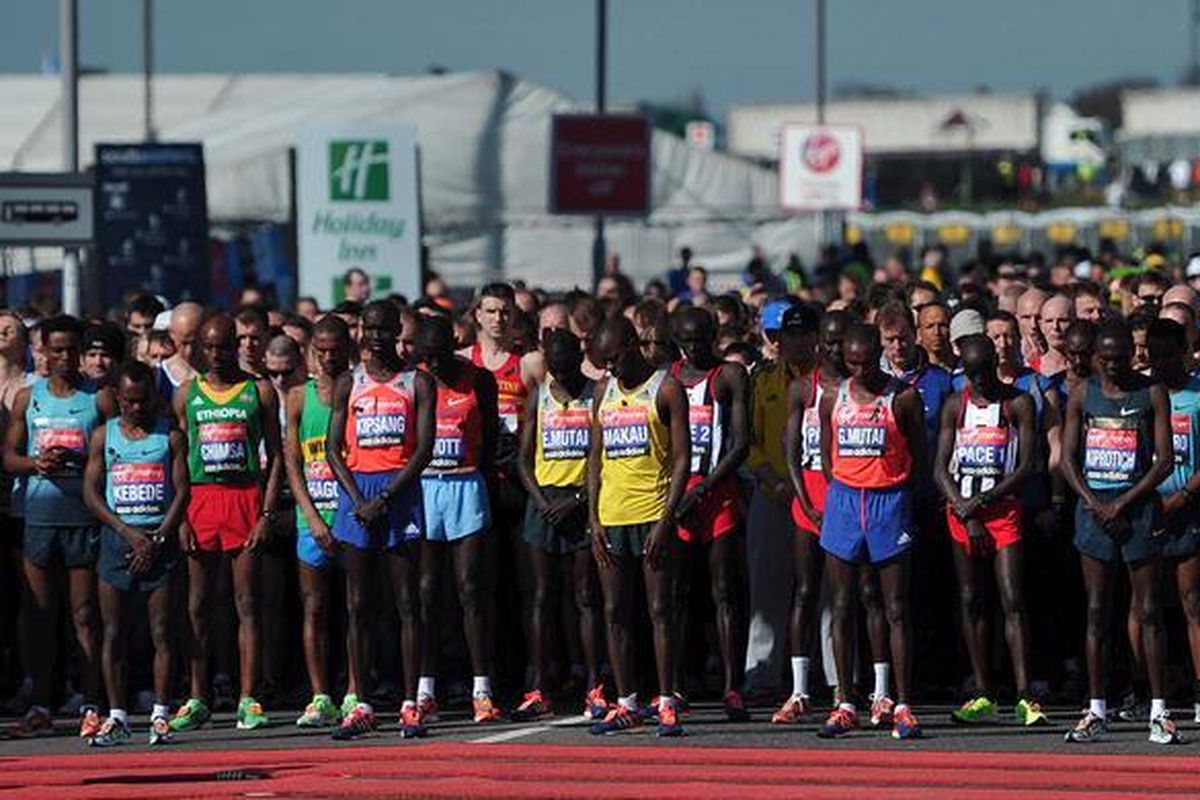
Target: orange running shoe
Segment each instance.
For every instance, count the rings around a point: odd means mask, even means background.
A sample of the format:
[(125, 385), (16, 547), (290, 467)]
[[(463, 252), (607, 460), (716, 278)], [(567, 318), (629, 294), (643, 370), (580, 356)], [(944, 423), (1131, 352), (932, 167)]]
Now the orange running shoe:
[(554, 716), (551, 705), (544, 697), (539, 689), (525, 694), (524, 699), (520, 706), (510, 713), (510, 719), (515, 722), (531, 722), (549, 718)]
[(884, 727), (890, 725), (893, 719), (895, 704), (886, 694), (873, 700), (870, 711), (870, 724), (874, 727)]
[(605, 697), (603, 683), (597, 683), (587, 694), (585, 701), (585, 706), (583, 714), (584, 718), (590, 720), (602, 720), (607, 714), (609, 710), (609, 705)]
[(80, 708), (80, 715), (79, 738), (90, 739), (98, 736), (103, 726), (103, 722), (100, 717), (98, 710), (95, 706), (87, 705)]
[(54, 735), (54, 725), (49, 712), (46, 708), (34, 705), (30, 708), (12, 730), (10, 736), (20, 739), (41, 737)]
[(682, 736), (684, 732), (683, 727), (680, 723), (678, 718), (677, 701), (672, 697), (664, 697), (659, 700), (658, 715), (657, 735), (661, 737), (675, 737)]
[(772, 724), (798, 724), (811, 710), (807, 698), (799, 695), (792, 695), (777, 712), (773, 715), (771, 720)]
[(642, 723), (642, 717), (636, 710), (632, 710), (618, 704), (612, 707), (603, 721), (594, 723), (589, 729), (589, 733), (593, 735), (603, 735), (612, 734), (639, 727)]
[(723, 710), (727, 719), (732, 722), (746, 722), (751, 718), (746, 708), (741, 693), (735, 689), (728, 692), (723, 699)]
[(922, 734), (919, 722), (907, 704), (898, 707), (894, 714), (894, 724), (891, 736), (897, 740), (921, 738)]
[(417, 706), (423, 723), (434, 723), (439, 721), (439, 716), (438, 707), (435, 697), (428, 695), (418, 695)]
[(856, 711), (839, 706), (834, 708), (827, 720), (816, 735), (821, 738), (840, 738), (851, 733), (857, 724), (857, 715)]
[(500, 709), (495, 706), (490, 696), (484, 695), (480, 695), (473, 698), (473, 716), (474, 722), (481, 724), (500, 721), (502, 717)]
[(402, 738), (419, 738), (426, 736), (426, 730), (418, 706), (412, 703), (405, 703), (402, 707), (400, 715), (401, 732)]

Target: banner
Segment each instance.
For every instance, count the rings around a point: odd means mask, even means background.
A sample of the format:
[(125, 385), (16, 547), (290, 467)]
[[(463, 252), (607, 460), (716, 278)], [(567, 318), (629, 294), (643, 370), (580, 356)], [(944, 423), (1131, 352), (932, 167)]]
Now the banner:
[(416, 135), (415, 127), (401, 123), (344, 123), (317, 124), (300, 130), (297, 137), (297, 232), (299, 251), (299, 295), (313, 296), (324, 309), (342, 300), (342, 277), (347, 270), (358, 267), (369, 274), (375, 298), (397, 291), (414, 301), (422, 292), (420, 269), (420, 227)]
[(122, 304), (126, 293), (146, 292), (165, 296), (172, 304), (189, 298), (204, 303), (210, 300), (210, 271), (207, 248), (208, 226), (203, 149), (201, 144), (140, 143), (136, 144), (97, 144), (95, 162), (95, 233), (102, 298), (106, 307)]
[(644, 216), (651, 212), (651, 169), (652, 134), (648, 120), (642, 115), (556, 114), (552, 123), (549, 208), (554, 214), (602, 214)]
[(785, 125), (781, 139), (780, 174), (781, 205), (787, 211), (857, 210), (862, 204), (863, 158), (863, 143), (861, 129), (852, 126)]

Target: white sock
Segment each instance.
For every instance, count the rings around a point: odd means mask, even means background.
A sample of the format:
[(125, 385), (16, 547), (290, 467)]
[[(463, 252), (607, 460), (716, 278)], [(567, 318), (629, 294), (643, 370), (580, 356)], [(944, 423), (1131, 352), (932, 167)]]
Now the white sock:
[(636, 692), (624, 697), (618, 697), (618, 703), (620, 706), (628, 711), (636, 711), (638, 707), (638, 700)]
[(411, 699), (405, 699), (402, 704), (401, 711), (403, 712), (416, 705), (415, 700)]
[(876, 662), (873, 664), (875, 676), (874, 699), (878, 699), (887, 696), (890, 679), (890, 663), (886, 662)]
[(473, 683), (473, 697), (491, 697), (491, 689), (490, 678), (487, 676), (474, 676)]
[(852, 713), (856, 713), (856, 706), (852, 703), (847, 702), (843, 702), (839, 704), (839, 709)]
[(128, 727), (128, 717), (127, 713), (124, 709), (112, 708), (110, 711), (110, 718), (120, 723), (125, 727)]
[(419, 678), (418, 691), (418, 698), (427, 697), (433, 700), (435, 697), (435, 678), (431, 676), (422, 676)]
[(1107, 709), (1107, 704), (1106, 699), (1090, 698), (1089, 709), (1090, 713), (1102, 719), (1106, 719)]
[(154, 719), (169, 719), (169, 705), (156, 703), (153, 706), (151, 718)]
[(791, 658), (791, 663), (793, 678), (793, 696), (808, 697), (808, 681), (809, 661), (808, 657), (799, 656)]
[(894, 708), (894, 713), (898, 713), (909, 708), (908, 703), (900, 703)]
[(1164, 699), (1151, 699), (1150, 719), (1152, 720), (1159, 719), (1166, 714), (1166, 707)]

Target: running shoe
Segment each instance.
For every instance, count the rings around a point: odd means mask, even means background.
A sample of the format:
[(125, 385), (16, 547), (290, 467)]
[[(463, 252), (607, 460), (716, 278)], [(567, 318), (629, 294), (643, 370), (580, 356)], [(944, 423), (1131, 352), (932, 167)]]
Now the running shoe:
[(358, 703), (350, 714), (344, 716), (339, 727), (332, 732), (331, 737), (335, 740), (342, 741), (351, 740), (370, 733), (376, 730), (377, 724), (371, 707), (364, 703)]
[(1121, 720), (1127, 722), (1135, 722), (1149, 719), (1149, 703), (1141, 701), (1136, 693), (1131, 691), (1124, 696), (1121, 706), (1116, 712), (1117, 717)]
[(402, 708), (400, 714), (401, 736), (406, 739), (413, 738), (420, 738), (425, 736), (427, 732), (421, 717), (418, 706), (414, 703), (405, 703)]
[(33, 705), (25, 714), (12, 730), (10, 735), (14, 738), (34, 738), (54, 735), (54, 725), (48, 709), (41, 706)]
[(210, 720), (211, 714), (208, 708), (201, 700), (192, 698), (179, 708), (174, 718), (170, 721), (169, 726), (172, 732), (181, 732), (199, 728)]
[(238, 730), (253, 730), (267, 725), (268, 719), (264, 713), (261, 705), (253, 697), (247, 696), (240, 700), (237, 710), (237, 722), (236, 726)]
[(811, 710), (808, 698), (800, 695), (792, 695), (773, 715), (771, 720), (772, 724), (786, 725), (799, 723)]
[(894, 739), (901, 740), (921, 738), (922, 732), (918, 721), (908, 705), (902, 705), (893, 713), (893, 728), (891, 734)]
[(684, 734), (683, 726), (680, 724), (676, 705), (677, 701), (673, 697), (661, 699), (658, 711), (658, 722), (656, 734), (660, 737), (678, 737)]
[(473, 707), (473, 718), (475, 723), (482, 724), (496, 722), (502, 720), (502, 715), (501, 711), (493, 702), (491, 697), (486, 695), (474, 696), (472, 703)]
[(998, 709), (997, 704), (987, 697), (981, 695), (964, 703), (951, 713), (952, 719), (955, 723), (964, 724), (977, 724), (990, 721), (996, 716)]
[(1193, 721), (1198, 724), (1200, 724), (1200, 701), (1195, 702), (1193, 707), (1194, 715)]
[(510, 719), (515, 722), (532, 722), (549, 718), (554, 716), (551, 705), (544, 697), (539, 689), (525, 694), (524, 699), (520, 706), (510, 713)]
[(588, 720), (603, 720), (609, 711), (609, 705), (605, 697), (603, 684), (598, 682), (593, 687), (586, 695), (583, 717)]
[(297, 727), (330, 727), (339, 723), (340, 716), (339, 711), (329, 696), (324, 694), (319, 694), (314, 696), (302, 715), (296, 721)]
[(1017, 704), (1015, 710), (1016, 721), (1020, 724), (1026, 726), (1039, 726), (1048, 724), (1048, 718), (1038, 702), (1028, 699), (1021, 699)]
[(603, 735), (612, 734), (638, 727), (642, 724), (640, 716), (636, 710), (631, 710), (618, 704), (612, 707), (603, 720), (594, 724), (589, 728), (589, 732), (594, 735)]
[(110, 717), (103, 722), (97, 734), (88, 739), (88, 746), (104, 748), (116, 746), (125, 743), (132, 737), (132, 733), (127, 724)]
[(658, 717), (658, 708), (663, 696), (657, 695), (650, 700), (650, 702), (643, 705), (637, 710), (640, 720), (644, 724), (657, 723)]
[(168, 744), (173, 741), (173, 735), (167, 719), (163, 717), (156, 717), (151, 720), (148, 742), (149, 746), (156, 746)]
[(359, 701), (356, 694), (351, 693), (344, 696), (343, 701), (340, 707), (340, 717), (343, 719), (351, 714), (358, 705)]
[(727, 693), (723, 699), (723, 708), (726, 718), (731, 722), (749, 722), (750, 716), (745, 706), (741, 693), (736, 690), (732, 690)]
[(1177, 730), (1175, 723), (1170, 719), (1168, 714), (1164, 713), (1163, 715), (1151, 720), (1150, 727), (1149, 742), (1162, 745), (1182, 744), (1183, 740)]
[(870, 711), (870, 723), (872, 727), (880, 728), (888, 726), (892, 724), (895, 705), (894, 701), (885, 694), (877, 698), (873, 699)]
[(434, 723), (439, 721), (439, 717), (438, 706), (435, 698), (430, 695), (418, 695), (417, 704), (418, 710), (424, 723)]
[(79, 730), (79, 737), (85, 739), (91, 739), (99, 734), (103, 726), (103, 722), (99, 714), (99, 710), (94, 705), (85, 705), (80, 708), (79, 713), (80, 717)]
[(830, 715), (817, 733), (819, 738), (841, 738), (851, 733), (857, 724), (857, 714), (855, 710), (844, 708), (839, 705), (833, 709)]
[(690, 715), (690, 704), (686, 697), (681, 692), (673, 692), (671, 696), (677, 715), (685, 718)]
[(1074, 728), (1066, 733), (1065, 740), (1069, 742), (1082, 743), (1092, 742), (1101, 740), (1106, 732), (1107, 726), (1105, 719), (1088, 711)]

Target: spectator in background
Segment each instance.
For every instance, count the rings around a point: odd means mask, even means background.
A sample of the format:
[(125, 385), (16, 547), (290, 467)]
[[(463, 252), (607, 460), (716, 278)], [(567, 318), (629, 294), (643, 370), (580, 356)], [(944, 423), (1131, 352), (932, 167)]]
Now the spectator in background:
[(236, 335), (238, 346), (238, 358), (241, 369), (259, 378), (267, 377), (264, 357), (268, 340), (268, 321), (266, 315), (256, 307), (246, 307), (239, 311), (235, 318)]
[(669, 294), (667, 286), (661, 279), (655, 278), (647, 282), (644, 288), (642, 295), (644, 299), (654, 299), (659, 300), (665, 303), (669, 298)]
[(1012, 314), (1015, 318), (1017, 311), (1017, 306), (1020, 298), (1028, 288), (1027, 284), (1023, 282), (1014, 282), (1005, 288), (1003, 292), (997, 298), (997, 309)]
[(314, 324), (321, 314), (319, 305), (314, 298), (308, 296), (304, 296), (297, 299), (294, 308), (296, 314), (310, 321)]
[(910, 283), (907, 293), (907, 303), (915, 314), (921, 308), (926, 305), (940, 300), (940, 292), (937, 286), (927, 281), (918, 281)]
[(1074, 303), (1066, 294), (1054, 294), (1042, 304), (1038, 319), (1038, 329), (1046, 346), (1037, 368), (1043, 376), (1050, 377), (1063, 371), (1068, 367), (1064, 335), (1067, 328), (1074, 320)]
[(1039, 329), (1039, 322), (1041, 309), (1047, 299), (1046, 293), (1037, 288), (1029, 288), (1018, 298), (1016, 314), (1020, 328), (1022, 353), (1026, 364), (1038, 371), (1041, 357), (1045, 350), (1045, 345)]
[(796, 252), (790, 252), (781, 277), (784, 283), (784, 292), (797, 295), (809, 289), (809, 282), (802, 261)]
[(4, 410), (11, 410), (17, 393), (26, 385), (26, 363), (29, 340), (27, 329), (19, 316), (9, 310), (0, 310), (0, 404)]
[(761, 247), (756, 245), (752, 250), (752, 256), (743, 273), (743, 282), (746, 287), (760, 287), (769, 295), (776, 294), (783, 290), (779, 280), (770, 268), (765, 254)]
[[(621, 257), (618, 252), (609, 250), (606, 255), (604, 275), (617, 281), (620, 289), (621, 296), (634, 297), (636, 291), (632, 281), (621, 269)], [(667, 299), (664, 291), (663, 301)]]
[(98, 388), (103, 388), (111, 385), (117, 369), (125, 356), (125, 338), (117, 324), (109, 321), (89, 325), (85, 330), (81, 343), (81, 351), (80, 372)]
[(362, 305), (353, 301), (342, 301), (331, 312), (342, 319), (347, 325), (350, 331), (351, 337), (356, 347), (361, 337), (361, 321), (363, 310)]
[(198, 303), (186, 301), (178, 304), (172, 311), (168, 331), (174, 347), (174, 353), (162, 362), (158, 370), (157, 383), (158, 392), (163, 401), (169, 405), (176, 389), (189, 381), (202, 369), (202, 355), (199, 343), (199, 333), (205, 311)]
[(1074, 286), (1072, 292), (1076, 319), (1086, 320), (1099, 323), (1103, 316), (1103, 312), (1107, 305), (1100, 286), (1089, 281), (1082, 281)]
[(296, 343), (302, 352), (306, 352), (312, 337), (314, 324), (306, 318), (297, 314), (286, 314), (279, 329)]
[(1150, 359), (1148, 339), (1149, 330), (1158, 313), (1157, 305), (1145, 304), (1128, 317), (1128, 323), (1133, 339), (1133, 350), (1132, 365), (1133, 371), (1143, 375), (1148, 375), (1150, 371)]
[(685, 290), (677, 296), (680, 303), (689, 303), (694, 306), (702, 307), (708, 305), (710, 299), (707, 288), (708, 274), (705, 268), (696, 264), (688, 270)]
[(1171, 283), (1169, 279), (1161, 273), (1156, 271), (1150, 271), (1142, 274), (1135, 279), (1134, 288), (1134, 309), (1147, 308), (1156, 313), (1161, 304), (1162, 298), (1170, 287)]
[(939, 301), (923, 305), (917, 313), (917, 341), (928, 355), (930, 363), (951, 372), (956, 370), (958, 359), (951, 344), (950, 331), (951, 316), (947, 307)]
[(684, 246), (679, 250), (679, 265), (667, 272), (666, 281), (672, 295), (677, 295), (686, 289), (687, 276), (693, 256), (692, 248)]
[(126, 330), (133, 337), (142, 337), (153, 327), (155, 319), (164, 309), (164, 305), (157, 297), (147, 294), (141, 294), (133, 297), (129, 303), (126, 318)]
[(167, 330), (153, 329), (145, 336), (146, 352), (146, 363), (157, 369), (165, 361), (175, 354), (175, 347)]
[(369, 277), (363, 269), (355, 267), (346, 271), (343, 277), (343, 294), (345, 300), (363, 305), (371, 298), (371, 282)]
[(251, 284), (244, 287), (241, 291), (239, 297), (238, 307), (253, 307), (265, 309), (269, 308), (271, 305), (264, 290), (255, 284)]

